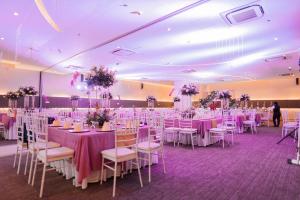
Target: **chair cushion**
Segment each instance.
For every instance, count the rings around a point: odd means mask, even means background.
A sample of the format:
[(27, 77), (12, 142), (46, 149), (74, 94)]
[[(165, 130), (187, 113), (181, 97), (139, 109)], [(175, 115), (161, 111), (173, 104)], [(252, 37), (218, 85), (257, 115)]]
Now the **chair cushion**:
[(197, 132), (197, 129), (195, 128), (180, 128), (180, 132), (190, 133), (191, 132)]
[(298, 126), (297, 122), (287, 122), (282, 125), (285, 127), (297, 127)]
[(115, 147), (114, 149), (108, 149), (101, 152), (104, 157), (108, 158), (112, 158), (116, 159), (118, 158), (122, 158), (133, 155), (135, 156), (136, 152), (135, 151), (125, 147), (119, 147), (117, 150), (117, 156), (116, 153)]
[(179, 131), (181, 129), (177, 127), (169, 127), (164, 129), (166, 130), (164, 131), (173, 131), (171, 132), (175, 131)]
[(145, 142), (138, 143), (137, 148), (138, 146), (138, 149), (149, 151), (150, 150), (156, 149), (160, 147), (160, 144), (159, 143), (151, 142), (150, 143), (147, 141)]
[[(58, 147), (60, 148), (55, 148), (47, 149), (47, 161), (60, 160), (71, 157), (74, 155), (74, 150), (66, 147)], [(41, 160), (46, 161), (46, 151), (44, 150), (40, 151), (39, 150), (38, 156)]]
[(222, 127), (220, 128), (213, 128), (209, 129), (209, 132), (226, 132), (226, 128)]
[(242, 122), (244, 123), (242, 124), (250, 125), (255, 123), (255, 121), (247, 120), (246, 120)]
[[(46, 143), (38, 142), (34, 143), (36, 144), (29, 144), (29, 149), (34, 150), (32, 149), (37, 150), (39, 148), (40, 150), (44, 150), (46, 147)], [(50, 150), (50, 148), (55, 148), (60, 147), (60, 144), (53, 142), (48, 142), (47, 146)]]

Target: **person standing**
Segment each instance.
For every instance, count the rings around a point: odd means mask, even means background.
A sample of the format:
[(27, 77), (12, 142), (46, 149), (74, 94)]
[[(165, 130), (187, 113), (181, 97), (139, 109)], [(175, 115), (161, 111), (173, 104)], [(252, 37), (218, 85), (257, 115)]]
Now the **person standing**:
[(280, 111), (280, 107), (278, 103), (279, 102), (274, 102), (273, 107), (273, 119), (274, 127), (279, 127), (280, 123), (281, 112)]

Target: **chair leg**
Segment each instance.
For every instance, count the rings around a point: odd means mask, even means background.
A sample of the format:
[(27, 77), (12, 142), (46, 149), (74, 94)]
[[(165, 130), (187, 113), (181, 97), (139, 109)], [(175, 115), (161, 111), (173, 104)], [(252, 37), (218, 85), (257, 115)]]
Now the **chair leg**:
[(38, 157), (36, 155), (35, 164), (33, 175), (32, 181), (31, 185), (34, 186), (36, 173), (38, 161)]
[(32, 183), (31, 182), (32, 172), (33, 167), (34, 155), (34, 151), (31, 155), (30, 169), (29, 171), (28, 184)]
[(172, 134), (172, 135), (174, 147), (176, 146), (176, 135), (174, 131)]
[(224, 150), (225, 144), (225, 140), (224, 135), (222, 139), (222, 144)]
[(143, 186), (143, 184), (141, 176), (140, 168), (139, 164), (138, 157), (136, 157), (136, 164), (138, 172), (140, 184), (142, 188)]
[(193, 134), (192, 133), (190, 134), (191, 138), (192, 149), (194, 150), (194, 143), (193, 138)]
[(21, 147), (21, 149), (19, 153), (20, 153), (19, 158), (18, 165), (17, 174), (19, 174), (20, 170), (21, 161), (22, 159), (23, 147)]
[(151, 154), (152, 153), (148, 152), (148, 180), (150, 184), (151, 180), (151, 163), (152, 165), (151, 160)]
[(42, 176), (41, 184), (39, 197), (42, 198), (43, 194), (44, 184), (45, 180), (45, 176), (47, 163), (44, 163), (43, 171)]
[(25, 176), (27, 172), (27, 168), (29, 156), (30, 151), (28, 149), (27, 153), (25, 167), (24, 174)]
[(16, 155), (15, 153), (14, 159), (13, 168), (15, 168), (17, 156), (19, 151), (19, 147), (17, 145)]
[(103, 182), (104, 175), (103, 177), (104, 171), (104, 158), (102, 155), (102, 160), (101, 171), (101, 175), (100, 184), (104, 183)]
[(114, 180), (113, 185), (113, 195), (111, 196), (115, 197), (116, 184), (117, 170), (117, 162), (115, 162), (114, 169), (114, 178), (113, 182)]
[(162, 148), (161, 150), (161, 155), (163, 166), (163, 170), (165, 174), (166, 172), (165, 164), (164, 157), (164, 152)]

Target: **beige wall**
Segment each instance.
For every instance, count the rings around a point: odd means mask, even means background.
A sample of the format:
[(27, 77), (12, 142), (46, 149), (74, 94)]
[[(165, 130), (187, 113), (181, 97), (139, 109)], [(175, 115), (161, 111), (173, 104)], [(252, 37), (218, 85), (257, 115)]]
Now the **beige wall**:
[(300, 99), (300, 85), (296, 85), (295, 77), (284, 77), (280, 78), (277, 78), (262, 80), (249, 81), (220, 83), (208, 84), (201, 87), (208, 92), (214, 90), (230, 90), (235, 98), (239, 98), (241, 94), (245, 93), (249, 95), (252, 100), (291, 100)]
[[(169, 94), (173, 87), (172, 85), (168, 85), (153, 83), (144, 83), (144, 87), (141, 91), (141, 81), (131, 81), (119, 80), (111, 89), (112, 93), (115, 99), (119, 94), (121, 100), (145, 100), (148, 95), (152, 95), (156, 97), (159, 101), (173, 101)], [(9, 90), (15, 90), (22, 86), (34, 86), (38, 89), (39, 72), (18, 69), (10, 68), (6, 68), (0, 67), (0, 94), (5, 94)], [(72, 75), (61, 75), (57, 74), (43, 73), (43, 81), (44, 95), (49, 96), (59, 96), (64, 97), (76, 94), (81, 96), (85, 96), (84, 92), (79, 91), (75, 88), (70, 85)]]

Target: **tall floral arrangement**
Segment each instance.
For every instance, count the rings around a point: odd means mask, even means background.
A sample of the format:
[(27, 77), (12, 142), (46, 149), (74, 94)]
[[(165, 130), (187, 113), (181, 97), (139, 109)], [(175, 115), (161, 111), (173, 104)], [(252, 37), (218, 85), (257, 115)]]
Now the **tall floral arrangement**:
[(202, 107), (206, 108), (212, 104), (212, 103), (216, 98), (218, 94), (218, 92), (216, 91), (211, 91), (209, 95), (205, 98), (200, 99), (199, 102)]
[(115, 72), (108, 69), (103, 66), (99, 66), (101, 67), (93, 67), (90, 71), (90, 72), (85, 75), (85, 80), (87, 84), (87, 86), (91, 88), (92, 87), (98, 86), (100, 87), (107, 88), (111, 86), (116, 82), (115, 77)]
[(81, 98), (77, 95), (73, 95), (70, 97), (71, 101), (75, 101), (80, 99)]
[(242, 94), (240, 98), (240, 101), (245, 102), (246, 101), (250, 101), (250, 96), (247, 94)]
[(196, 85), (192, 84), (188, 84), (190, 85), (184, 85), (181, 89), (181, 93), (182, 95), (186, 95), (190, 96), (195, 95), (199, 93), (199, 91)]
[(146, 100), (148, 102), (155, 102), (156, 100), (157, 99), (153, 96), (148, 96)]
[(99, 111), (90, 113), (90, 111), (87, 115), (87, 124), (91, 125), (93, 121), (94, 122), (98, 122), (99, 124), (99, 126), (101, 126), (105, 123), (103, 122), (109, 122), (111, 119), (111, 115), (110, 117), (109, 110), (107, 109), (106, 109)]
[(5, 96), (7, 99), (16, 100), (23, 96), (23, 93), (19, 91), (13, 92), (14, 91), (9, 91)]
[(34, 96), (38, 94), (37, 90), (35, 90), (35, 87), (31, 86), (27, 86), (29, 87), (20, 87), (18, 91), (21, 93), (23, 93), (23, 95), (28, 96)]
[(181, 99), (180, 98), (176, 96), (176, 97), (173, 98), (173, 102), (180, 102)]
[(109, 100), (113, 99), (113, 97), (111, 93), (109, 92), (105, 92), (101, 94), (102, 98), (105, 99), (109, 99)]
[(224, 98), (224, 100), (232, 98), (231, 97), (231, 96), (228, 90), (224, 90), (226, 91), (219, 91), (218, 94), (218, 99), (223, 100)]

